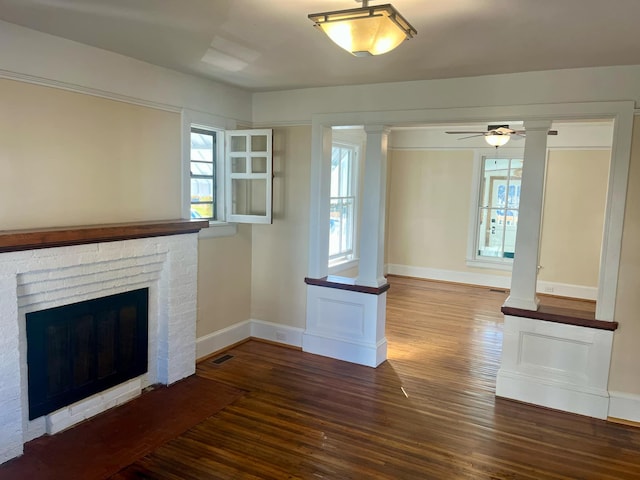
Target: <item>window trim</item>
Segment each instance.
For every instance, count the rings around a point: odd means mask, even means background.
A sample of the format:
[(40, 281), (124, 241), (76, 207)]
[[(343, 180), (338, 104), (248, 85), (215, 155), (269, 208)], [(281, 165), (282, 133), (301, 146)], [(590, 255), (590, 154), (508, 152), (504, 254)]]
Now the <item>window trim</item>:
[(209, 220), (209, 228), (200, 230), (199, 237), (204, 238), (230, 236), (237, 234), (237, 225), (225, 221), (226, 210), (225, 199), (225, 163), (224, 139), (226, 130), (232, 130), (236, 128), (235, 121), (193, 110), (183, 109), (181, 113), (181, 176), (182, 180), (181, 195), (181, 218), (190, 219), (191, 194), (190, 173), (191, 151), (191, 127), (204, 129), (216, 133), (217, 160), (216, 165), (216, 197), (218, 220)]

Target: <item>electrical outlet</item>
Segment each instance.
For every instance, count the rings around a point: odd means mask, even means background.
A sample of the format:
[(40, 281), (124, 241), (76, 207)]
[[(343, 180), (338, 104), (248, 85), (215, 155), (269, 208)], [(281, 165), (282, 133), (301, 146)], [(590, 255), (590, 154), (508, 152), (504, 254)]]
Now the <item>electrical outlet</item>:
[(276, 339), (279, 341), (286, 341), (286, 333), (282, 331), (276, 331)]
[(545, 293), (552, 293), (554, 292), (554, 288), (552, 287), (545, 287), (544, 289)]

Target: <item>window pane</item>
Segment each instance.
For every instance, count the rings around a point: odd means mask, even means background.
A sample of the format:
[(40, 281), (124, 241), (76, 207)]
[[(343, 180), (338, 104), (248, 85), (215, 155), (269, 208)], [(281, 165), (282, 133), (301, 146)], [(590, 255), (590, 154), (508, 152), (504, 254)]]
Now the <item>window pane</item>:
[(262, 216), (266, 215), (266, 196), (267, 180), (263, 179), (232, 179), (232, 186), (233, 197), (232, 202), (232, 214), (247, 215), (258, 215)]
[(206, 203), (204, 204), (191, 204), (191, 213), (190, 218), (213, 218), (213, 203)]
[(197, 162), (191, 162), (191, 175), (204, 175), (212, 177), (213, 175), (213, 163)]
[(252, 165), (252, 170), (251, 168), (252, 173), (266, 173), (267, 171), (267, 158), (265, 157), (254, 157), (251, 159)]
[(355, 199), (351, 197), (349, 198), (332, 198), (330, 208), (330, 238), (329, 255), (330, 259), (351, 254), (353, 253), (353, 239), (354, 209)]
[(231, 152), (246, 152), (247, 150), (246, 141), (246, 137), (244, 136), (231, 136), (230, 148)]
[(198, 133), (193, 131), (191, 133), (191, 160), (196, 161), (213, 162), (213, 134)]
[(213, 179), (207, 179), (191, 178), (191, 202), (213, 202)]
[(267, 135), (251, 135), (251, 152), (267, 152)]
[(231, 165), (232, 163), (232, 173), (246, 173), (246, 160), (245, 156), (240, 158), (232, 158)]
[(504, 224), (500, 224), (498, 220), (498, 209), (480, 209), (480, 220), (478, 236), (478, 254), (482, 256), (499, 257), (503, 257), (502, 242), (504, 228)]

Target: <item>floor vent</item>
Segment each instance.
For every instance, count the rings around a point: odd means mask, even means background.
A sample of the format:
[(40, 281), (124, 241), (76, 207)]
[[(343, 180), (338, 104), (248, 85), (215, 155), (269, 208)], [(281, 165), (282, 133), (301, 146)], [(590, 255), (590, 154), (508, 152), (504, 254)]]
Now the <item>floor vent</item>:
[(226, 354), (228, 355), (224, 355), (216, 359), (212, 360), (212, 363), (215, 364), (221, 364), (233, 358), (233, 357), (234, 356)]
[(507, 290), (492, 288), (489, 289), (490, 292), (501, 293), (507, 293)]

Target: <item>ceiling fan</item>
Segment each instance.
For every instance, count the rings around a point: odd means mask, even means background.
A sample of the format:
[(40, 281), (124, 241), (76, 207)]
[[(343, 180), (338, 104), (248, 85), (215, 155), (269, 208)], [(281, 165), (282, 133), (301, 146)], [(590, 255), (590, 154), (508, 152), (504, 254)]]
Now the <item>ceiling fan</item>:
[[(471, 134), (468, 136), (460, 138), (460, 140), (481, 136), (485, 136), (485, 140), (488, 144), (497, 148), (506, 144), (510, 139), (513, 136), (524, 138), (526, 134), (526, 130), (517, 130), (509, 128), (509, 125), (488, 125), (487, 130), (485, 131), (446, 131), (447, 134)], [(559, 131), (555, 130), (549, 130), (547, 135), (557, 135)]]

